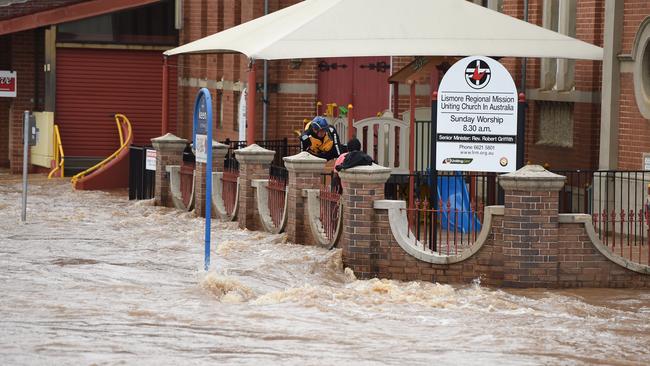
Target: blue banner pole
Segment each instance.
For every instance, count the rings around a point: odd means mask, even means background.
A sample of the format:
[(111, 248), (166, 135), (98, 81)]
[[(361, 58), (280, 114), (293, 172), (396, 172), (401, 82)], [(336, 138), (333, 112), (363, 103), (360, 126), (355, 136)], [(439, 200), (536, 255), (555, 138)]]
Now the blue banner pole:
[[(202, 88), (197, 95), (195, 104), (194, 115), (194, 122), (193, 141), (196, 154), (197, 162), (205, 159), (206, 167), (206, 183), (205, 212), (205, 240), (204, 267), (205, 271), (209, 271), (210, 263), (211, 233), (212, 171), (212, 143), (213, 139), (212, 126), (212, 102), (210, 93), (207, 88)], [(198, 142), (197, 135), (205, 135), (205, 145), (201, 146), (204, 142)], [(202, 204), (198, 201), (197, 204)]]

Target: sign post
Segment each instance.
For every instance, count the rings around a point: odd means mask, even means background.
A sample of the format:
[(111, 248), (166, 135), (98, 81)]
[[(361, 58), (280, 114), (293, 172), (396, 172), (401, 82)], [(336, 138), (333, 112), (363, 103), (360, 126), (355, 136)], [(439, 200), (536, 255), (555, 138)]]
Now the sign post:
[(29, 132), (30, 112), (25, 110), (24, 115), (23, 139), (24, 144), (23, 159), (23, 179), (22, 202), (21, 221), (24, 222), (26, 221), (27, 189), (28, 183), (28, 174), (27, 170), (28, 166), (28, 160)]
[(517, 169), (517, 133), (518, 95), (513, 79), (504, 66), (492, 58), (480, 56), (472, 56), (460, 60), (449, 69), (441, 81), (438, 94), (435, 137), (436, 145), (435, 164), (436, 170), (449, 171), (511, 172)]
[(24, 115), (23, 142), (24, 142), (23, 159), (23, 180), (22, 203), (21, 221), (25, 223), (26, 219), (27, 194), (28, 184), (28, 169), (29, 151), (29, 147), (37, 145), (38, 134), (38, 130), (36, 127), (36, 123), (34, 115), (29, 111), (25, 110)]
[(210, 93), (207, 88), (201, 88), (198, 93), (195, 102), (193, 122), (193, 141), (195, 152), (196, 162), (201, 162), (206, 164), (206, 200), (205, 205), (206, 209), (205, 218), (205, 243), (204, 266), (205, 271), (208, 271), (210, 264), (211, 215), (212, 207), (211, 203), (212, 187), (212, 142), (213, 138), (212, 133), (212, 101)]

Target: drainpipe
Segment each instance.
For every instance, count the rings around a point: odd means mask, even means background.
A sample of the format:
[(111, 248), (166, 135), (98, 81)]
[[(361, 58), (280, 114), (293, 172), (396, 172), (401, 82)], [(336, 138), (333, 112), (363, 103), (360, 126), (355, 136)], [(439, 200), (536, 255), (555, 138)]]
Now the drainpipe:
[[(267, 107), (269, 102), (268, 99), (268, 61), (264, 59), (263, 68), (263, 107), (262, 111), (263, 125), (263, 140), (267, 140), (267, 118), (268, 120), (267, 111)], [(264, 0), (264, 15), (268, 15), (269, 9), (268, 0)]]
[[(388, 83), (389, 93), (388, 105), (388, 109), (393, 112), (393, 117), (397, 119), (397, 111), (394, 110), (392, 105), (393, 101), (393, 93), (394, 89), (392, 84), (391, 86), (391, 83)], [(391, 77), (393, 74), (393, 56), (390, 56), (389, 61), (390, 65), (389, 74)]]
[[(527, 59), (523, 57), (522, 64), (521, 87), (521, 91), (522, 93), (526, 93), (526, 85), (527, 63)], [(524, 0), (524, 15), (523, 13), (524, 19), (522, 19), (526, 22), (528, 22), (529, 18), (529, 2), (528, 0)]]
[(167, 56), (163, 56), (162, 79), (162, 116), (161, 135), (165, 135), (168, 131), (168, 117), (169, 119), (168, 112), (169, 97), (168, 88), (168, 60)]

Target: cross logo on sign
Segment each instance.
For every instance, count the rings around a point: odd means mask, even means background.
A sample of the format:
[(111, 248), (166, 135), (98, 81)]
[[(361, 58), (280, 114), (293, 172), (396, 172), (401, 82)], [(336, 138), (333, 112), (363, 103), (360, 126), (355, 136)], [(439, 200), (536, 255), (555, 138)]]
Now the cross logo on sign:
[(469, 86), (475, 89), (481, 89), (485, 87), (489, 82), (491, 78), (491, 71), (487, 63), (479, 59), (475, 60), (472, 60), (468, 65), (465, 72), (465, 79)]

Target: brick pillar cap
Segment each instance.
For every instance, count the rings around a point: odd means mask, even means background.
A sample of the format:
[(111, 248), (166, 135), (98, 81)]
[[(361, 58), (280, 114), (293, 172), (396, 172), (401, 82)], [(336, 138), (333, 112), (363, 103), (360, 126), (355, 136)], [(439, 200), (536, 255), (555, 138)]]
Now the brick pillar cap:
[(188, 142), (187, 140), (178, 137), (170, 133), (168, 133), (163, 136), (157, 137), (151, 139), (154, 149), (158, 151), (180, 151), (184, 150)]
[(391, 169), (373, 163), (373, 166), (360, 166), (340, 171), (339, 175), (342, 181), (346, 183), (385, 183), (391, 175)]
[(325, 159), (317, 157), (307, 152), (303, 151), (295, 155), (283, 158), (286, 167), (288, 171), (310, 173), (314, 172), (319, 173), (324, 172), (325, 166), (327, 161)]
[(509, 191), (542, 191), (546, 190), (553, 191), (557, 191), (561, 190), (565, 183), (565, 177), (548, 171), (541, 166), (537, 165), (528, 165), (516, 171), (499, 176), (499, 183), (504, 190)]
[(253, 144), (242, 149), (238, 149), (234, 151), (236, 158), (239, 162), (262, 163), (269, 163), (273, 160), (275, 155), (275, 151), (268, 150), (263, 148), (256, 144)]
[(221, 159), (225, 158), (226, 154), (227, 154), (229, 149), (229, 145), (213, 141), (213, 149), (216, 153), (217, 158)]

